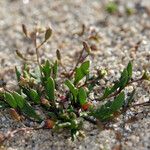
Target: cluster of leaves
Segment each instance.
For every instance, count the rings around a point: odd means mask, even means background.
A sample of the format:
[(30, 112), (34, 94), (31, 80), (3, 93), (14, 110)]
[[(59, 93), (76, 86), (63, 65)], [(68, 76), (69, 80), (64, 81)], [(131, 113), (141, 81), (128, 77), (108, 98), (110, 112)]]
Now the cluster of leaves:
[[(96, 75), (90, 75), (90, 62), (87, 58), (90, 54), (90, 48), (86, 42), (83, 42), (83, 48), (75, 66), (71, 71), (67, 71), (61, 59), (61, 55), (59, 50), (56, 51), (57, 59), (54, 61), (47, 60), (41, 64), (39, 54), (39, 48), (51, 37), (52, 31), (50, 28), (46, 29), (45, 34), (45, 39), (38, 45), (36, 40), (38, 30), (35, 30), (30, 36), (25, 25), (22, 25), (23, 31), (26, 37), (32, 40), (34, 45), (37, 58), (37, 68), (33, 70), (26, 62), (21, 71), (16, 67), (15, 69), (19, 87), (18, 91), (11, 91), (6, 88), (4, 84), (3, 89), (5, 90), (0, 93), (0, 108), (11, 108), (13, 115), (20, 119), (22, 117), (17, 117), (22, 115), (39, 123), (44, 121), (45, 123), (43, 128), (48, 128), (56, 130), (69, 129), (73, 140), (79, 133), (84, 119), (92, 122), (91, 117), (96, 123), (96, 119), (102, 122), (105, 122), (114, 117), (116, 112), (121, 112), (121, 110), (130, 106), (133, 100), (134, 90), (126, 97), (124, 91), (125, 87), (134, 82), (145, 80), (150, 80), (149, 74), (145, 72), (141, 78), (135, 81), (132, 78), (132, 64), (133, 63), (129, 62), (126, 68), (122, 71), (120, 79), (114, 83), (113, 87), (106, 87), (105, 91), (101, 97), (95, 98), (92, 102), (89, 98), (89, 94), (94, 91), (94, 87), (98, 85), (100, 80), (107, 74), (106, 70), (98, 70)], [(93, 101), (99, 101), (103, 101), (103, 104), (99, 106), (95, 105)], [(21, 53), (17, 51), (18, 56), (25, 61), (24, 57)], [(43, 112), (44, 116), (38, 113), (37, 109)], [(63, 78), (59, 79), (59, 75), (63, 75)], [(62, 80), (65, 82), (58, 82)], [(61, 68), (59, 73), (59, 68)]]

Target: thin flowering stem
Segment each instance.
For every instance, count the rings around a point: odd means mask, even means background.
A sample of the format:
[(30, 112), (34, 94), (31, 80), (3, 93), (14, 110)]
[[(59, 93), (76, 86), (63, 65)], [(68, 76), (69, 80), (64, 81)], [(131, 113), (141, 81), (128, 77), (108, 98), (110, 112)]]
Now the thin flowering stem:
[[(100, 98), (96, 98), (95, 100), (100, 101), (105, 100), (103, 99), (115, 97), (119, 94), (120, 94), (123, 89), (120, 89), (118, 90), (114, 93), (108, 96), (103, 98), (104, 97)], [(127, 84), (126, 84), (125, 88), (126, 87), (134, 83), (137, 83), (143, 81), (143, 79), (141, 78), (134, 80), (131, 81)]]

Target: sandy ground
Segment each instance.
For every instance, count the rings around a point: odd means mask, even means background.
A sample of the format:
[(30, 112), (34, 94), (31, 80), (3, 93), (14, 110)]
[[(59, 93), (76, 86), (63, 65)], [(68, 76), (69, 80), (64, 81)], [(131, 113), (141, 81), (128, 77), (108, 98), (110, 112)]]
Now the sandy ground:
[[(109, 79), (113, 80), (119, 77), (119, 71), (122, 70), (129, 60), (133, 60), (134, 66), (134, 77), (139, 77), (143, 67), (150, 71), (150, 2), (147, 0), (125, 0), (127, 1), (118, 0), (119, 10), (119, 14), (108, 14), (105, 10), (105, 6), (108, 1), (106, 0), (49, 0), (25, 0), (1, 0), (0, 3), (0, 78), (3, 78), (7, 81), (8, 87), (15, 87), (15, 77), (13, 67), (22, 64), (15, 54), (15, 50), (19, 49), (22, 53), (26, 54), (26, 49), (30, 48), (30, 43), (26, 41), (21, 31), (21, 24), (23, 23), (27, 25), (30, 31), (36, 25), (41, 27), (50, 26), (53, 30), (53, 35), (51, 39), (41, 50), (41, 56), (51, 59), (55, 56), (55, 52), (58, 48), (62, 51), (63, 58), (68, 67), (71, 67), (76, 58), (74, 54), (82, 48), (82, 41), (87, 40), (90, 44), (94, 44), (97, 49), (92, 58), (94, 66), (99, 66), (109, 68)], [(126, 116), (121, 116), (116, 123), (112, 125), (116, 130), (107, 130), (101, 131), (95, 126), (85, 123), (84, 127), (86, 136), (84, 139), (79, 139), (74, 142), (70, 140), (68, 133), (65, 132), (60, 134), (45, 130), (34, 131), (23, 134), (23, 133), (18, 134), (14, 137), (2, 145), (0, 149), (17, 150), (42, 150), (53, 149), (51, 150), (71, 149), (78, 150), (76, 149), (86, 150), (90, 149), (95, 150), (102, 149), (110, 149), (119, 150), (121, 144), (122, 150), (146, 150), (150, 149), (150, 116), (149, 107), (142, 108), (137, 108), (128, 112)], [(5, 111), (0, 111), (0, 131), (4, 132), (17, 127), (22, 127), (22, 124), (14, 121), (11, 118)], [(137, 90), (135, 101), (137, 103), (149, 100), (150, 98), (150, 83), (143, 83)], [(93, 33), (98, 35), (100, 41), (88, 41), (87, 38)], [(132, 15), (128, 16), (125, 11), (125, 7), (129, 7), (135, 11)], [(133, 116), (137, 117), (136, 121), (129, 123), (125, 123), (125, 120)], [(81, 36), (76, 35), (82, 30), (83, 23), (85, 26), (85, 33)], [(118, 133), (122, 135), (118, 138)], [(7, 70), (12, 70), (8, 72)]]

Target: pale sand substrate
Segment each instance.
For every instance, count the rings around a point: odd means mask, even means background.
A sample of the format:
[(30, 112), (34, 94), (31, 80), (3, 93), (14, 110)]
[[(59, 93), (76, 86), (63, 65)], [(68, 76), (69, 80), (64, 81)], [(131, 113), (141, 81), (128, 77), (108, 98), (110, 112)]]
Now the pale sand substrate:
[[(26, 4), (18, 0), (9, 1), (11, 0), (1, 0), (0, 4), (0, 75), (8, 82), (8, 86), (14, 88), (15, 82), (14, 70), (10, 71), (6, 74), (8, 68), (13, 69), (15, 65), (19, 66), (20, 61), (14, 53), (17, 48), (23, 52), (29, 47), (21, 31), (21, 24), (24, 23), (31, 29), (37, 24), (40, 26), (51, 26), (53, 29), (53, 35), (51, 39), (42, 50), (46, 58), (53, 59), (55, 56), (56, 49), (61, 49), (64, 61), (70, 68), (72, 65), (76, 58), (74, 58), (75, 52), (80, 50), (82, 47), (82, 41), (86, 39), (90, 34), (91, 30), (96, 30), (100, 38), (99, 42), (95, 42), (98, 50), (92, 58), (93, 66), (99, 66), (107, 68), (109, 71), (108, 78), (112, 81), (119, 78), (119, 71), (123, 69), (127, 64), (129, 60), (133, 60), (134, 68), (134, 77), (139, 77), (143, 67), (148, 69), (150, 72), (150, 9), (150, 3), (146, 0), (141, 1), (137, 5), (138, 1), (134, 0), (119, 1), (119, 10), (122, 15), (110, 15), (106, 13), (103, 5), (108, 1), (92, 0), (62, 0), (58, 1), (54, 0), (33, 0)], [(65, 132), (60, 134), (52, 132), (48, 130), (41, 130), (18, 134), (8, 141), (6, 141), (0, 149), (17, 150), (45, 150), (50, 149), (55, 150), (82, 149), (80, 150), (89, 149), (95, 150), (102, 149), (112, 149), (114, 146), (117, 150), (117, 145), (121, 143), (123, 150), (146, 150), (150, 149), (150, 118), (149, 107), (139, 107), (127, 112), (124, 120), (122, 115), (119, 117), (118, 122), (112, 125), (116, 130), (105, 130), (101, 131), (94, 126), (86, 122), (84, 126), (84, 130), (86, 135), (85, 139), (79, 139), (73, 142), (69, 139), (69, 133)], [(0, 111), (0, 131), (6, 132), (10, 129), (14, 129), (18, 127), (22, 127), (23, 124), (13, 121), (6, 111)], [(138, 103), (146, 101), (150, 99), (150, 83), (143, 83), (137, 90), (135, 100)], [(127, 16), (125, 12), (125, 6), (128, 6), (137, 10), (134, 15)], [(74, 34), (80, 31), (82, 24), (85, 24), (86, 28), (84, 35), (80, 37)], [(124, 125), (124, 121), (132, 116), (136, 116), (138, 120)], [(115, 133), (119, 131), (122, 135), (120, 142)], [(140, 41), (139, 47), (135, 50), (135, 46)], [(126, 90), (132, 90), (132, 86)], [(104, 85), (104, 80), (100, 82)]]

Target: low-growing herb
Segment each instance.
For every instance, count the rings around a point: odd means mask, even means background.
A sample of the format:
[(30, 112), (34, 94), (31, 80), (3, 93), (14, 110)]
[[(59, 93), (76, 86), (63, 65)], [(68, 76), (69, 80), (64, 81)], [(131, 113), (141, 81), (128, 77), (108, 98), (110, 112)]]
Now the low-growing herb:
[[(3, 84), (3, 79), (0, 83), (0, 87), (4, 89), (0, 93), (0, 109), (10, 108), (11, 110), (18, 119), (21, 120), (19, 115), (24, 115), (26, 118), (39, 123), (43, 121), (45, 122), (43, 129), (45, 128), (57, 130), (68, 129), (70, 132), (73, 141), (80, 132), (81, 127), (82, 129), (83, 120), (96, 124), (98, 120), (102, 123), (107, 122), (116, 117), (115, 113), (120, 113), (126, 109), (130, 108), (134, 102), (135, 89), (129, 93), (125, 92), (125, 88), (135, 82), (141, 82), (144, 80), (150, 81), (150, 74), (148, 71), (144, 71), (143, 75), (138, 79), (132, 79), (133, 66), (131, 60), (121, 73), (121, 75), (119, 79), (113, 83), (111, 87), (106, 87), (102, 95), (103, 96), (98, 96), (91, 99), (89, 95), (91, 93), (102, 94), (95, 92), (94, 87), (100, 86), (99, 81), (105, 78), (108, 72), (104, 69), (96, 70), (97, 73), (93, 75), (90, 72), (90, 62), (87, 58), (91, 53), (90, 48), (86, 42), (83, 42), (83, 48), (80, 53), (76, 63), (73, 69), (67, 71), (66, 67), (64, 66), (60, 52), (60, 50), (55, 51), (57, 57), (55, 61), (49, 60), (41, 61), (39, 56), (39, 51), (42, 45), (46, 43), (51, 36), (52, 32), (50, 28), (46, 29), (44, 39), (41, 43), (37, 44), (37, 30), (32, 32), (29, 34), (26, 26), (22, 25), (23, 32), (27, 38), (32, 41), (35, 49), (35, 53), (37, 57), (37, 67), (34, 66), (34, 69), (29, 69), (32, 68), (31, 62), (29, 66), (28, 62), (21, 53), (17, 50), (17, 55), (22, 59), (25, 64), (22, 69), (15, 68), (18, 84), (18, 91), (11, 91), (5, 87), (7, 83)], [(110, 3), (107, 7), (107, 11), (111, 13), (116, 11), (117, 7), (115, 3)], [(146, 101), (146, 105), (150, 104)], [(95, 101), (97, 102), (95, 105)], [(137, 105), (133, 105), (134, 107)]]

